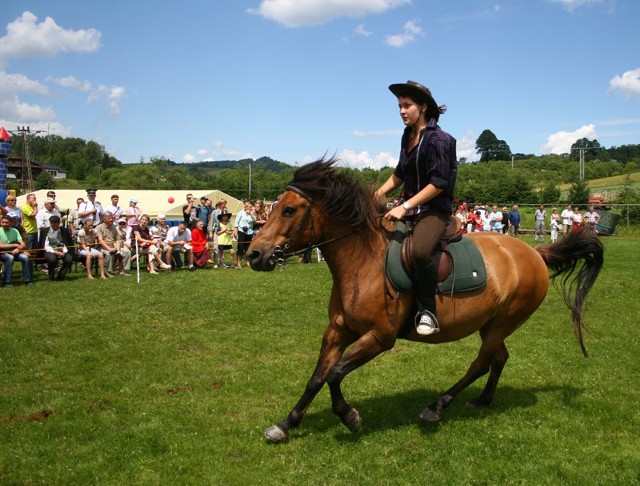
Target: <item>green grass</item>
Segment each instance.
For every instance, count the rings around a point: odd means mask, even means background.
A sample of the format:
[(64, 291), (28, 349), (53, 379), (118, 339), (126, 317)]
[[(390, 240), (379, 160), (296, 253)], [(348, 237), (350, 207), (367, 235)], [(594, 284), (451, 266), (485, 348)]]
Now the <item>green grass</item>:
[(481, 391), (483, 379), (462, 393), (446, 412), (441, 424), (422, 424), (416, 416), (434, 398), (458, 380), (478, 351), (478, 336), (438, 347), (399, 341), (396, 347), (346, 378), (342, 386), (348, 400), (359, 410), (364, 422), (360, 433), (350, 434), (332, 413), (327, 389), (322, 390), (288, 443), (274, 445), (264, 442), (263, 429), (283, 418), (298, 399), (314, 366), (325, 323), (331, 278), (324, 264), (294, 265), (272, 273), (212, 270), (143, 276), (139, 285), (133, 278), (88, 282), (79, 272), (63, 283), (42, 281), (42, 273), (36, 286), (0, 289), (0, 484), (318, 484), (632, 484), (640, 481), (640, 409), (637, 274), (640, 264), (640, 238), (604, 238), (606, 266), (589, 297), (587, 315), (592, 331), (585, 338), (591, 358), (583, 358), (571, 329), (569, 314), (553, 288), (539, 311), (506, 342), (511, 355), (492, 406), (480, 410), (468, 409), (463, 403)]

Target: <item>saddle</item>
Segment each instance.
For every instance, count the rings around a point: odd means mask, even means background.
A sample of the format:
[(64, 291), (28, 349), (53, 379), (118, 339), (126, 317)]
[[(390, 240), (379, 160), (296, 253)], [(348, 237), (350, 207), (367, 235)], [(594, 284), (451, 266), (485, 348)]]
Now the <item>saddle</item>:
[[(458, 218), (452, 216), (438, 247), (434, 252), (432, 259), (436, 272), (439, 292), (443, 293), (468, 291), (484, 287), (486, 283), (486, 270), (482, 256), (473, 242), (462, 235), (461, 224)], [(385, 259), (385, 270), (388, 278), (395, 290), (402, 292), (408, 292), (413, 291), (411, 250), (412, 240), (408, 226), (404, 221), (397, 221), (390, 238), (390, 242)]]

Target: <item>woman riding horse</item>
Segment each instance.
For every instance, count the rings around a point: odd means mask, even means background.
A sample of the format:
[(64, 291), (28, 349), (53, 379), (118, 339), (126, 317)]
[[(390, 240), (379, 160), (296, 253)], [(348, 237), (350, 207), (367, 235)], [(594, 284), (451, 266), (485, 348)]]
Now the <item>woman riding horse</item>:
[(360, 414), (346, 402), (341, 390), (341, 382), (351, 372), (392, 347), (400, 334), (406, 339), (434, 344), (458, 340), (479, 331), (482, 342), (478, 355), (458, 382), (424, 409), (419, 417), (428, 421), (436, 421), (458, 393), (488, 372), (488, 380), (481, 394), (470, 402), (477, 406), (490, 404), (508, 355), (504, 340), (524, 323), (542, 303), (547, 293), (551, 268), (553, 277), (561, 275), (560, 286), (566, 303), (571, 310), (574, 330), (585, 355), (582, 333), (585, 298), (597, 277), (603, 262), (603, 248), (598, 238), (575, 232), (552, 244), (534, 249), (519, 239), (495, 233), (473, 233), (469, 236), (483, 257), (487, 275), (487, 283), (483, 288), (455, 294), (437, 294), (436, 302), (441, 332), (425, 336), (417, 333), (413, 323), (416, 310), (414, 294), (392, 292), (384, 271), (383, 261), (393, 224), (382, 217), (381, 210), (370, 193), (352, 180), (346, 172), (335, 169), (336, 159), (327, 161), (320, 160), (299, 168), (268, 220), (249, 248), (247, 256), (254, 270), (269, 271), (309, 248), (319, 247), (332, 274), (333, 284), (329, 305), (329, 322), (324, 335), (317, 365), (300, 399), (285, 419), (266, 430), (265, 435), (270, 441), (281, 442), (288, 438), (290, 429), (299, 425), (309, 405), (326, 382), (329, 386), (333, 411), (352, 432), (358, 431), (361, 423)]

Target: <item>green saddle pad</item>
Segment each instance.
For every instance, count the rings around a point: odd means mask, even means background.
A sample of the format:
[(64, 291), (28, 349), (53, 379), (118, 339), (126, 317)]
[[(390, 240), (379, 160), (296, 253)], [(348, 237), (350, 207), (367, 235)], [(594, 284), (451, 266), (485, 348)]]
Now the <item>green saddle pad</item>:
[[(453, 258), (453, 270), (447, 279), (437, 285), (441, 293), (461, 292), (479, 289), (486, 285), (486, 270), (482, 256), (476, 246), (470, 239), (464, 237), (459, 241), (448, 245), (447, 250)], [(397, 291), (406, 292), (413, 291), (413, 281), (402, 265), (401, 256), (402, 243), (407, 234), (407, 228), (405, 222), (398, 222), (391, 237), (385, 260), (386, 273), (392, 285)]]

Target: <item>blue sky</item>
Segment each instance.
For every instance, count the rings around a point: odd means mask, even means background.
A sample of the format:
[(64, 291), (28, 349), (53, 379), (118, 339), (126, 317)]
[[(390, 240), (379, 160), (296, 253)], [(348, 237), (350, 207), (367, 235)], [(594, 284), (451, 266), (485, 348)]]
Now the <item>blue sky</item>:
[(477, 161), (474, 142), (485, 128), (508, 143), (513, 153), (540, 154), (567, 152), (574, 141), (585, 136), (607, 147), (640, 143), (640, 3), (636, 0), (360, 0), (135, 0), (113, 0), (109, 2), (30, 0), (3, 2), (0, 18), (0, 124), (11, 131), (21, 124), (60, 135), (95, 140), (125, 164), (162, 156), (180, 162), (267, 157), (298, 165), (334, 153), (352, 168), (395, 166), (402, 125), (389, 84), (413, 79), (431, 88), (436, 101), (449, 107), (439, 124), (458, 140), (458, 156)]

